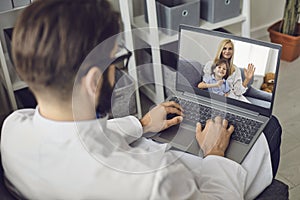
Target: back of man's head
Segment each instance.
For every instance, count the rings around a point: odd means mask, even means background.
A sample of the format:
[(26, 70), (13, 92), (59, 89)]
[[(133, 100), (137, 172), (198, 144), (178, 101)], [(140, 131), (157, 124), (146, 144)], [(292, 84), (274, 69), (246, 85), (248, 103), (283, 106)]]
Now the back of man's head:
[[(41, 94), (45, 91), (55, 94), (60, 98), (66, 99), (71, 97), (72, 89), (76, 75), (83, 61), (92, 49), (100, 43), (115, 34), (119, 33), (119, 15), (113, 11), (110, 4), (105, 0), (38, 0), (26, 8), (17, 21), (13, 34), (12, 45), (13, 59), (18, 73), (23, 80), (28, 83), (33, 92)], [(108, 57), (114, 44), (111, 44), (105, 55), (98, 56)]]

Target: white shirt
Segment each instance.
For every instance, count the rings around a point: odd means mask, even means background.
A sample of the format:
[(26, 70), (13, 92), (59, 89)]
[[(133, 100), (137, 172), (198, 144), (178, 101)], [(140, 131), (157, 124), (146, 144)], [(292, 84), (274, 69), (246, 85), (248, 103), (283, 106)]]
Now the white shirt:
[[(167, 144), (158, 144), (142, 137), (142, 126), (134, 116), (111, 120), (106, 119), (75, 122), (59, 122), (46, 119), (39, 114), (38, 109), (25, 109), (16, 111), (5, 120), (2, 131), (1, 144), (2, 161), (6, 176), (15, 187), (28, 199), (136, 199), (252, 199), (271, 183), (272, 175), (270, 156), (266, 141), (262, 134), (244, 161), (242, 166), (231, 160), (217, 156), (209, 156), (203, 159), (186, 153), (168, 150)], [(133, 146), (128, 145), (135, 141)]]

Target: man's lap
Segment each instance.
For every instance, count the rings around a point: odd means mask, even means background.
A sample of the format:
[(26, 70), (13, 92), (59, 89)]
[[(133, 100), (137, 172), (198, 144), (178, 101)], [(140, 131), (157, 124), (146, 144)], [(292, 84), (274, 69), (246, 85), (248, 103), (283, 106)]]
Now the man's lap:
[[(271, 182), (273, 177), (272, 174), (271, 158), (269, 149), (267, 141), (265, 135), (261, 134), (241, 165), (247, 172), (247, 177), (245, 190), (246, 192), (245, 199), (253, 199), (257, 195), (263, 191), (265, 187), (267, 187)], [(202, 167), (203, 161), (202, 163), (203, 158), (186, 153), (179, 151), (170, 150), (174, 155), (179, 158), (183, 164), (187, 167), (194, 173), (200, 172)], [(161, 145), (166, 145), (164, 144), (160, 144), (155, 142), (150, 139), (143, 138), (134, 146), (137, 147), (150, 149), (154, 149)]]

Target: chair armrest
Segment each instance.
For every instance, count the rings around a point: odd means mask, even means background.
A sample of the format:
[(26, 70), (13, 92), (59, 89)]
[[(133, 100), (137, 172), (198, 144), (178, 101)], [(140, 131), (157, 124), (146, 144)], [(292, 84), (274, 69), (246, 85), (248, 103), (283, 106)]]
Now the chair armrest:
[(274, 179), (273, 179), (272, 183), (254, 200), (269, 200), (273, 199), (282, 200), (288, 200), (289, 198), (289, 186), (284, 183), (278, 180)]

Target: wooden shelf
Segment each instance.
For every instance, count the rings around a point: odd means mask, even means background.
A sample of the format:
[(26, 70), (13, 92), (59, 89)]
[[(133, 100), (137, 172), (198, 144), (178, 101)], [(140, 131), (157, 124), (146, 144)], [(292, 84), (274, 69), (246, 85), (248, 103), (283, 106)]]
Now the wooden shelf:
[[(146, 42), (149, 44), (151, 44), (152, 38), (151, 39), (150, 28), (152, 27), (149, 27), (148, 23), (146, 23), (144, 19), (144, 15), (142, 15), (135, 17), (133, 20), (133, 24), (132, 24), (135, 29), (134, 28), (134, 33), (141, 38)], [(160, 45), (164, 45), (178, 40), (178, 34), (175, 34), (171, 36), (159, 31), (159, 33)]]
[(2, 14), (11, 13), (12, 12), (21, 10), (27, 6), (21, 6), (19, 7), (13, 8), (8, 10), (0, 11), (0, 16)]
[(28, 87), (26, 83), (20, 80), (16, 81), (13, 83), (14, 92), (15, 91), (26, 88)]
[[(144, 14), (136, 17), (134, 17), (133, 21), (134, 33), (141, 38), (146, 42), (150, 45), (152, 40), (150, 33), (150, 28), (148, 23), (146, 23)], [(232, 18), (216, 23), (211, 23), (201, 19), (200, 22), (199, 27), (205, 29), (211, 30), (227, 26), (233, 24), (242, 22), (246, 20), (245, 16), (241, 14), (242, 15)], [(174, 30), (175, 35), (168, 35), (164, 33), (161, 31), (159, 31), (159, 39), (160, 45), (164, 45), (178, 40), (178, 34), (179, 33)]]
[(6, 64), (8, 69), (12, 84), (13, 91), (15, 91), (28, 87), (26, 83), (20, 80), (20, 79), (17, 75), (15, 71), (12, 63), (11, 62), (7, 53), (3, 54), (5, 55)]
[(7, 90), (9, 99), (13, 110), (19, 109), (18, 108), (18, 107), (14, 92), (21, 89), (26, 88), (27, 86), (24, 82), (19, 79), (9, 58), (7, 51), (7, 47), (3, 30), (7, 28), (12, 28), (14, 25), (17, 18), (22, 11), (26, 6), (23, 6), (0, 12), (0, 66), (5, 80), (5, 86)]
[(238, 23), (243, 22), (246, 20), (246, 16), (245, 16), (241, 14), (242, 15), (240, 15), (236, 17), (221, 21), (222, 22), (212, 23), (208, 22), (204, 20), (201, 20), (200, 23), (200, 28), (211, 30), (223, 27), (234, 24)]

